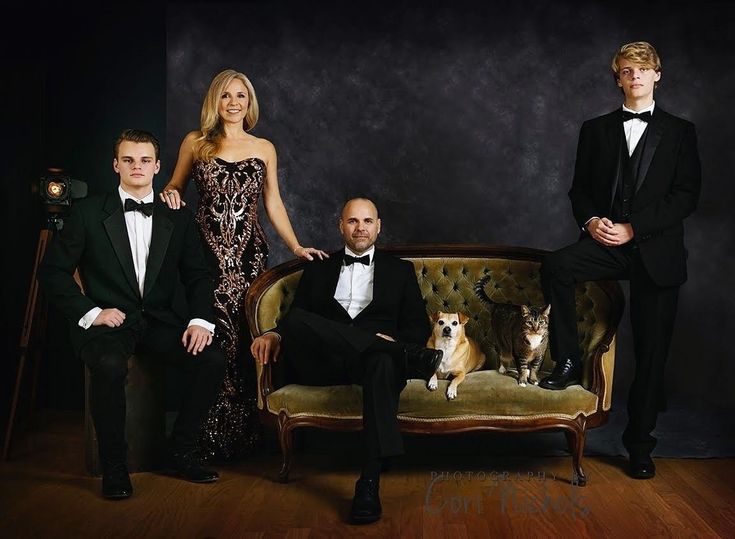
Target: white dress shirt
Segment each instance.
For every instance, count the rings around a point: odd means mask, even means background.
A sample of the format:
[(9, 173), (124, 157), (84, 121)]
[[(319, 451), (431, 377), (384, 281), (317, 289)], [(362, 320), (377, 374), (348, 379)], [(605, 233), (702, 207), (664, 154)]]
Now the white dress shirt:
[[(137, 283), (141, 297), (143, 296), (146, 272), (146, 267), (151, 241), (153, 216), (148, 216), (139, 211), (124, 211), (124, 215), (132, 256)], [(89, 328), (102, 310), (100, 307), (94, 307), (79, 320), (79, 325), (85, 329)], [(152, 191), (141, 200), (129, 194), (119, 186), (118, 191), (123, 206), (126, 199), (130, 198), (137, 202), (148, 203), (154, 203), (154, 192)], [(212, 333), (216, 327), (210, 322), (200, 319), (193, 319), (188, 323), (189, 327), (194, 324), (204, 327)]]
[[(356, 262), (350, 265), (342, 264), (334, 296), (337, 300), (353, 319), (366, 307), (370, 304), (373, 298), (374, 268), (374, 259), (375, 247), (373, 246), (362, 254), (370, 256), (370, 264), (366, 265)], [(344, 252), (351, 256), (359, 256), (346, 247)]]
[[(638, 119), (630, 119), (624, 122), (623, 121), (623, 126), (629, 154), (629, 157), (633, 153), (645, 130), (648, 125), (648, 122)], [(655, 106), (655, 101), (650, 106), (638, 111), (633, 110), (623, 105), (622, 110), (638, 114), (650, 111), (652, 114)]]

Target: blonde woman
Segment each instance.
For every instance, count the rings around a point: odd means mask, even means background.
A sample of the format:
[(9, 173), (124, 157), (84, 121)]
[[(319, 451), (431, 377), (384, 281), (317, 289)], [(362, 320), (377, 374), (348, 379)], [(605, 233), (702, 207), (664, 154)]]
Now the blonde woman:
[(253, 85), (243, 73), (228, 69), (214, 76), (202, 105), (200, 130), (189, 132), (182, 141), (173, 175), (159, 196), (170, 208), (177, 209), (186, 204), (182, 199), (190, 180), (194, 180), (199, 196), (196, 220), (210, 266), (217, 275), (215, 294), (216, 335), (227, 358), (227, 371), (220, 395), (210, 411), (200, 443), (206, 457), (228, 459), (250, 453), (260, 440), (260, 426), (257, 418), (254, 361), (248, 361), (250, 343), (242, 310), (244, 296), (250, 284), (266, 267), (268, 248), (266, 239), (258, 220), (257, 209), (261, 193), (267, 215), (274, 228), (295, 256), (309, 260), (329, 256), (320, 249), (300, 246), (279, 193), (276, 150), (272, 143), (249, 133), (258, 121), (259, 109)]

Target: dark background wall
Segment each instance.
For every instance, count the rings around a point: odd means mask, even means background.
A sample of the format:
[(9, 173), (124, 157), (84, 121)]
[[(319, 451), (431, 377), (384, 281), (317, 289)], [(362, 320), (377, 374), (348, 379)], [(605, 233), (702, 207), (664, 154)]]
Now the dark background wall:
[[(728, 384), (735, 374), (730, 336), (735, 327), (733, 228), (728, 205), (733, 200), (732, 109), (728, 104), (735, 90), (735, 75), (731, 66), (735, 43), (729, 28), (735, 9), (726, 3), (649, 3), (633, 11), (608, 2), (519, 2), (508, 4), (410, 4), (253, 2), (237, 4), (171, 3), (137, 12), (123, 10), (94, 24), (76, 22), (78, 14), (66, 11), (49, 14), (45, 45), (37, 55), (18, 62), (23, 82), (10, 85), (10, 101), (24, 104), (11, 112), (29, 142), (19, 149), (18, 170), (3, 183), (13, 186), (15, 234), (9, 238), (16, 276), (6, 307), (9, 358), (17, 342), (37, 231), (37, 203), (26, 187), (45, 166), (58, 165), (89, 182), (92, 191), (114, 187), (109, 146), (120, 128), (136, 125), (158, 132), (165, 148), (159, 188), (172, 170), (181, 138), (198, 124), (201, 101), (213, 74), (227, 67), (244, 71), (252, 79), (261, 105), (261, 120), (253, 133), (271, 140), (278, 150), (280, 187), (300, 241), (326, 248), (337, 248), (336, 215), (342, 200), (359, 192), (376, 198), (383, 218), (382, 242), (480, 242), (554, 249), (574, 240), (577, 234), (566, 193), (570, 184), (578, 131), (581, 121), (619, 107), (622, 100), (607, 67), (614, 51), (622, 43), (642, 39), (653, 42), (663, 59), (663, 78), (656, 95), (657, 105), (696, 123), (705, 181), (698, 211), (687, 221), (690, 279), (683, 288), (667, 378), (671, 396), (669, 412), (661, 417), (659, 454), (688, 456), (733, 455), (731, 416), (735, 403)], [(632, 363), (632, 342), (627, 315), (621, 326), (611, 423), (590, 433), (588, 451), (618, 454)], [(60, 345), (48, 353), (45, 403), (53, 407), (80, 406), (81, 371)], [(271, 240), (271, 266), (291, 257), (263, 215), (261, 219)], [(74, 29), (61, 41), (53, 37), (60, 20)], [(195, 206), (196, 194), (192, 186), (186, 198)]]

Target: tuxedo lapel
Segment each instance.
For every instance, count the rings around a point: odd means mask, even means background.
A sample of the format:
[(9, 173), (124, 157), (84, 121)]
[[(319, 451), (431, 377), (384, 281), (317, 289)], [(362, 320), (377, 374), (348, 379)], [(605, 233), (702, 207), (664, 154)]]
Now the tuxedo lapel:
[(639, 171), (640, 171), (636, 180), (635, 192), (637, 193), (646, 177), (651, 163), (656, 150), (663, 134), (665, 122), (663, 116), (663, 111), (655, 111), (647, 128), (649, 131), (643, 149)]
[(331, 254), (328, 260), (328, 264), (326, 270), (325, 283), (326, 289), (324, 293), (329, 295), (333, 306), (337, 310), (348, 315), (346, 310), (344, 308), (335, 298), (335, 294), (340, 275), (341, 269), (343, 265), (344, 255), (344, 249)]
[(610, 120), (606, 129), (606, 134), (607, 142), (610, 154), (615, 157), (616, 165), (615, 173), (612, 180), (610, 187), (609, 199), (610, 203), (608, 211), (612, 209), (618, 187), (623, 180), (622, 177), (623, 170), (622, 169), (621, 149), (625, 139), (622, 124), (622, 109), (618, 109), (618, 111), (610, 116)]
[(373, 287), (373, 293), (371, 302), (357, 315), (356, 319), (360, 317), (374, 309), (376, 305), (379, 305), (379, 301), (385, 290), (385, 284), (388, 277), (386, 274), (387, 270), (387, 266), (385, 263), (381, 263), (382, 257), (376, 249), (373, 254), (374, 258)]
[(117, 193), (108, 195), (103, 207), (108, 216), (103, 221), (104, 226), (112, 246), (123, 270), (124, 275), (131, 287), (137, 298), (140, 294), (134, 268), (134, 264), (128, 234), (122, 209), (122, 204)]
[(144, 297), (149, 293), (161, 269), (172, 233), (174, 228), (173, 222), (165, 215), (161, 206), (157, 203), (154, 207), (151, 241), (148, 258), (146, 265), (146, 272), (144, 284)]

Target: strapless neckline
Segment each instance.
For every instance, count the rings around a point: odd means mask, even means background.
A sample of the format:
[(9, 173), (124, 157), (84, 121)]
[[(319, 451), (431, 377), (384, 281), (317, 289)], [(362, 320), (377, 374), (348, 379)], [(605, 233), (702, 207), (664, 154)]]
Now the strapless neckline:
[(260, 158), (256, 156), (252, 156), (241, 160), (233, 161), (228, 161), (224, 159), (219, 157), (214, 157), (215, 160), (227, 165), (236, 165), (245, 162), (255, 160), (259, 161), (264, 165), (265, 165), (264, 161)]

